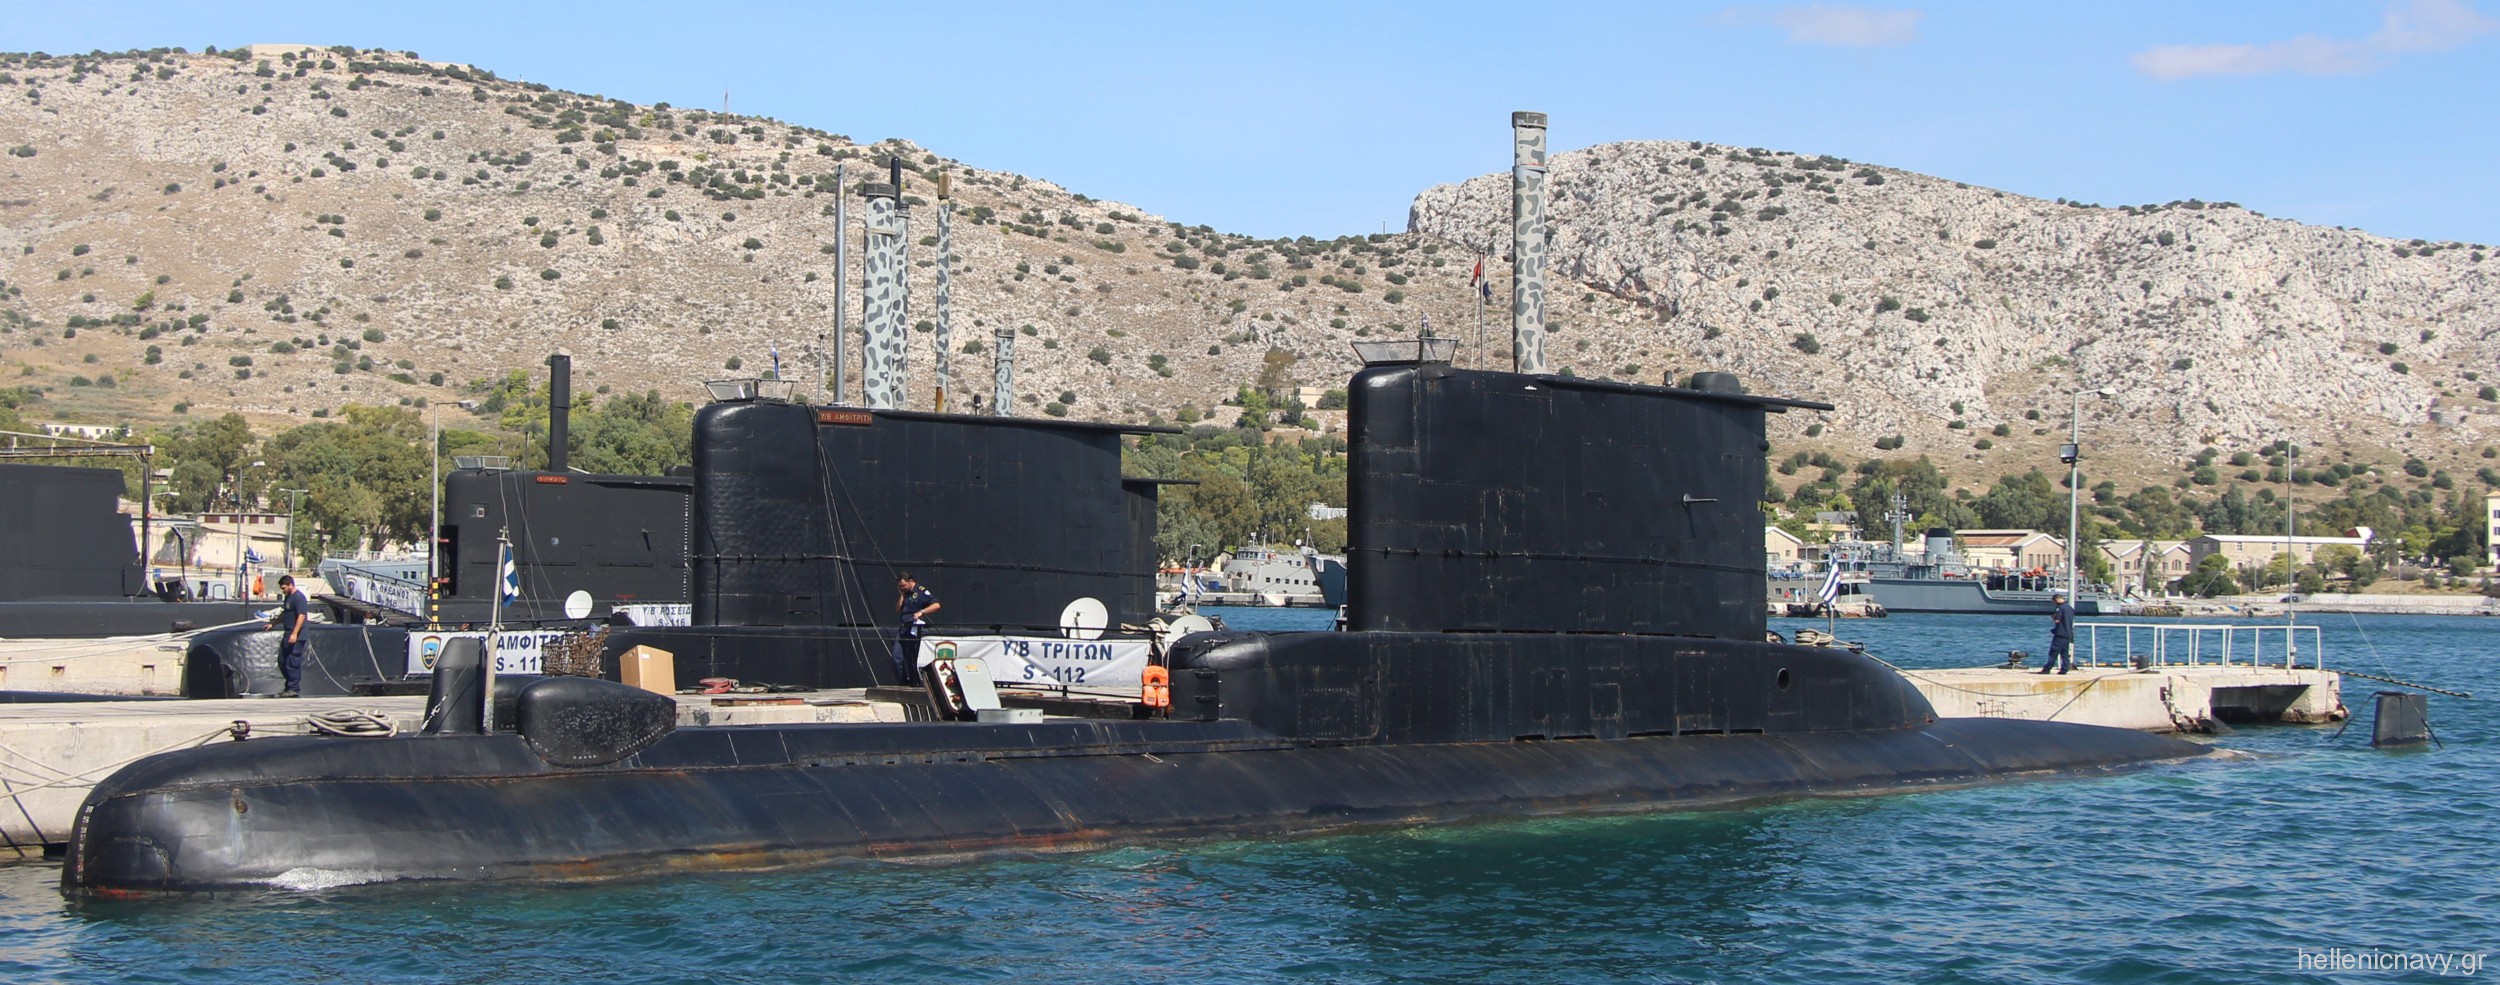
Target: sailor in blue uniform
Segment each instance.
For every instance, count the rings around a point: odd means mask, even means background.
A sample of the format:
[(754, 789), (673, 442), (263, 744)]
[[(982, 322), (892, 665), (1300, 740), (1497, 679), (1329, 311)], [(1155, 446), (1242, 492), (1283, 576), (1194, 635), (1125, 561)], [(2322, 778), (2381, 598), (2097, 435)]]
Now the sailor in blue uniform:
[(892, 654), (892, 661), (898, 681), (904, 686), (917, 687), (920, 683), (917, 667), (920, 640), (926, 625), (926, 617), (942, 608), (938, 598), (932, 591), (919, 585), (911, 573), (899, 574), (897, 611), (899, 619), (898, 635)]
[(2047, 674), (2054, 668), (2060, 674), (2070, 673), (2075, 666), (2071, 655), (2075, 610), (2063, 589), (2053, 591), (2052, 633), (2048, 658), (2038, 673)]
[(281, 697), (294, 698), (300, 694), (304, 652), (304, 632), (309, 618), (309, 602), (306, 594), (297, 587), (290, 573), (280, 579), (279, 586), (283, 599), (280, 609), (268, 622), (268, 628), (282, 631), (279, 662), (283, 681)]

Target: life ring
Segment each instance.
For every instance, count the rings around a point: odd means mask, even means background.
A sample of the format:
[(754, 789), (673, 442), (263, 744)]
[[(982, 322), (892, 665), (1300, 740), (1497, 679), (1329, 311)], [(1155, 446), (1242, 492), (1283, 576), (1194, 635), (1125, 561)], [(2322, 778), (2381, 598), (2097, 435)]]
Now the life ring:
[(1152, 713), (1168, 713), (1171, 701), (1168, 668), (1158, 665), (1148, 665), (1141, 673), (1141, 704)]

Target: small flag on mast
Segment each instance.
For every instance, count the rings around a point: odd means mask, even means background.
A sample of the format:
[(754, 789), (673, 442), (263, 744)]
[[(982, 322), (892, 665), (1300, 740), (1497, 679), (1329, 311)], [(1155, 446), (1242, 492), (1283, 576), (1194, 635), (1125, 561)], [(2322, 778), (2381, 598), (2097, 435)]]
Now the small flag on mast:
[(505, 604), (517, 601), (520, 595), (520, 583), (517, 571), (517, 564), (510, 545), (502, 545), (500, 601)]
[(1841, 580), (1841, 571), (1836, 560), (1827, 563), (1829, 569), (1826, 580), (1817, 593), (1817, 599), (1828, 605), (1838, 597)]

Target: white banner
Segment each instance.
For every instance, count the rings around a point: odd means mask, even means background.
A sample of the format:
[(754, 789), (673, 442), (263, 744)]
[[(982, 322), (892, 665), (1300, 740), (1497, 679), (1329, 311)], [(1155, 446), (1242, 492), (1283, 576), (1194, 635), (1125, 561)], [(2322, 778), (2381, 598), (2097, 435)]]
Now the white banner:
[(640, 627), (680, 627), (691, 626), (691, 603), (622, 603), (614, 606), (614, 611), (624, 613), (633, 625)]
[(413, 615), (423, 615), (427, 612), (425, 588), (420, 584), (380, 578), (367, 574), (349, 571), (341, 573), (339, 589), (349, 598)]
[(994, 681), (1003, 684), (1029, 683), (1093, 687), (1137, 687), (1141, 682), (1142, 671), (1149, 663), (1151, 644), (1146, 640), (1085, 640), (1015, 637), (931, 637), (922, 639), (918, 664), (923, 667), (938, 659), (980, 658), (987, 661)]
[[(535, 674), (543, 672), (543, 648), (568, 634), (564, 631), (542, 630), (504, 631), (497, 639), (495, 672), (499, 674)], [(459, 638), (486, 639), (486, 631), (433, 631), (411, 630), (408, 637), (409, 648), (407, 670), (409, 674), (431, 674), (443, 646), (449, 640)]]

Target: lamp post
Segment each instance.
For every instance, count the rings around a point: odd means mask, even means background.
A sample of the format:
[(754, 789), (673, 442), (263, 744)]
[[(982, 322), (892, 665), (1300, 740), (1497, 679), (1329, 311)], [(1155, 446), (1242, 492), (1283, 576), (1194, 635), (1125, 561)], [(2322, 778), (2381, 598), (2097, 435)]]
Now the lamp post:
[(282, 556), (286, 571), (291, 574), (293, 570), (293, 539), (295, 516), (300, 510), (300, 499), (309, 490), (292, 488), (281, 488), (275, 491), (291, 495), (286, 532), (286, 542), (283, 548)]
[(2106, 397), (2116, 394), (2114, 389), (2104, 387), (2073, 391), (2073, 413), (2069, 442), (2061, 448), (2060, 457), (2070, 468), (2069, 484), (2070, 496), (2069, 534), (2066, 546), (2066, 594), (2070, 605), (2080, 600), (2077, 593), (2079, 526), (2079, 479), (2081, 399), (2085, 394)]
[(243, 512), (245, 503), (241, 486), (245, 469), (265, 466), (265, 461), (256, 461), (236, 470), (233, 490), (234, 496), (234, 521), (236, 542), (235, 559), (235, 595), (238, 600), (250, 600), (249, 581), (245, 565), (245, 555), (247, 536)]

